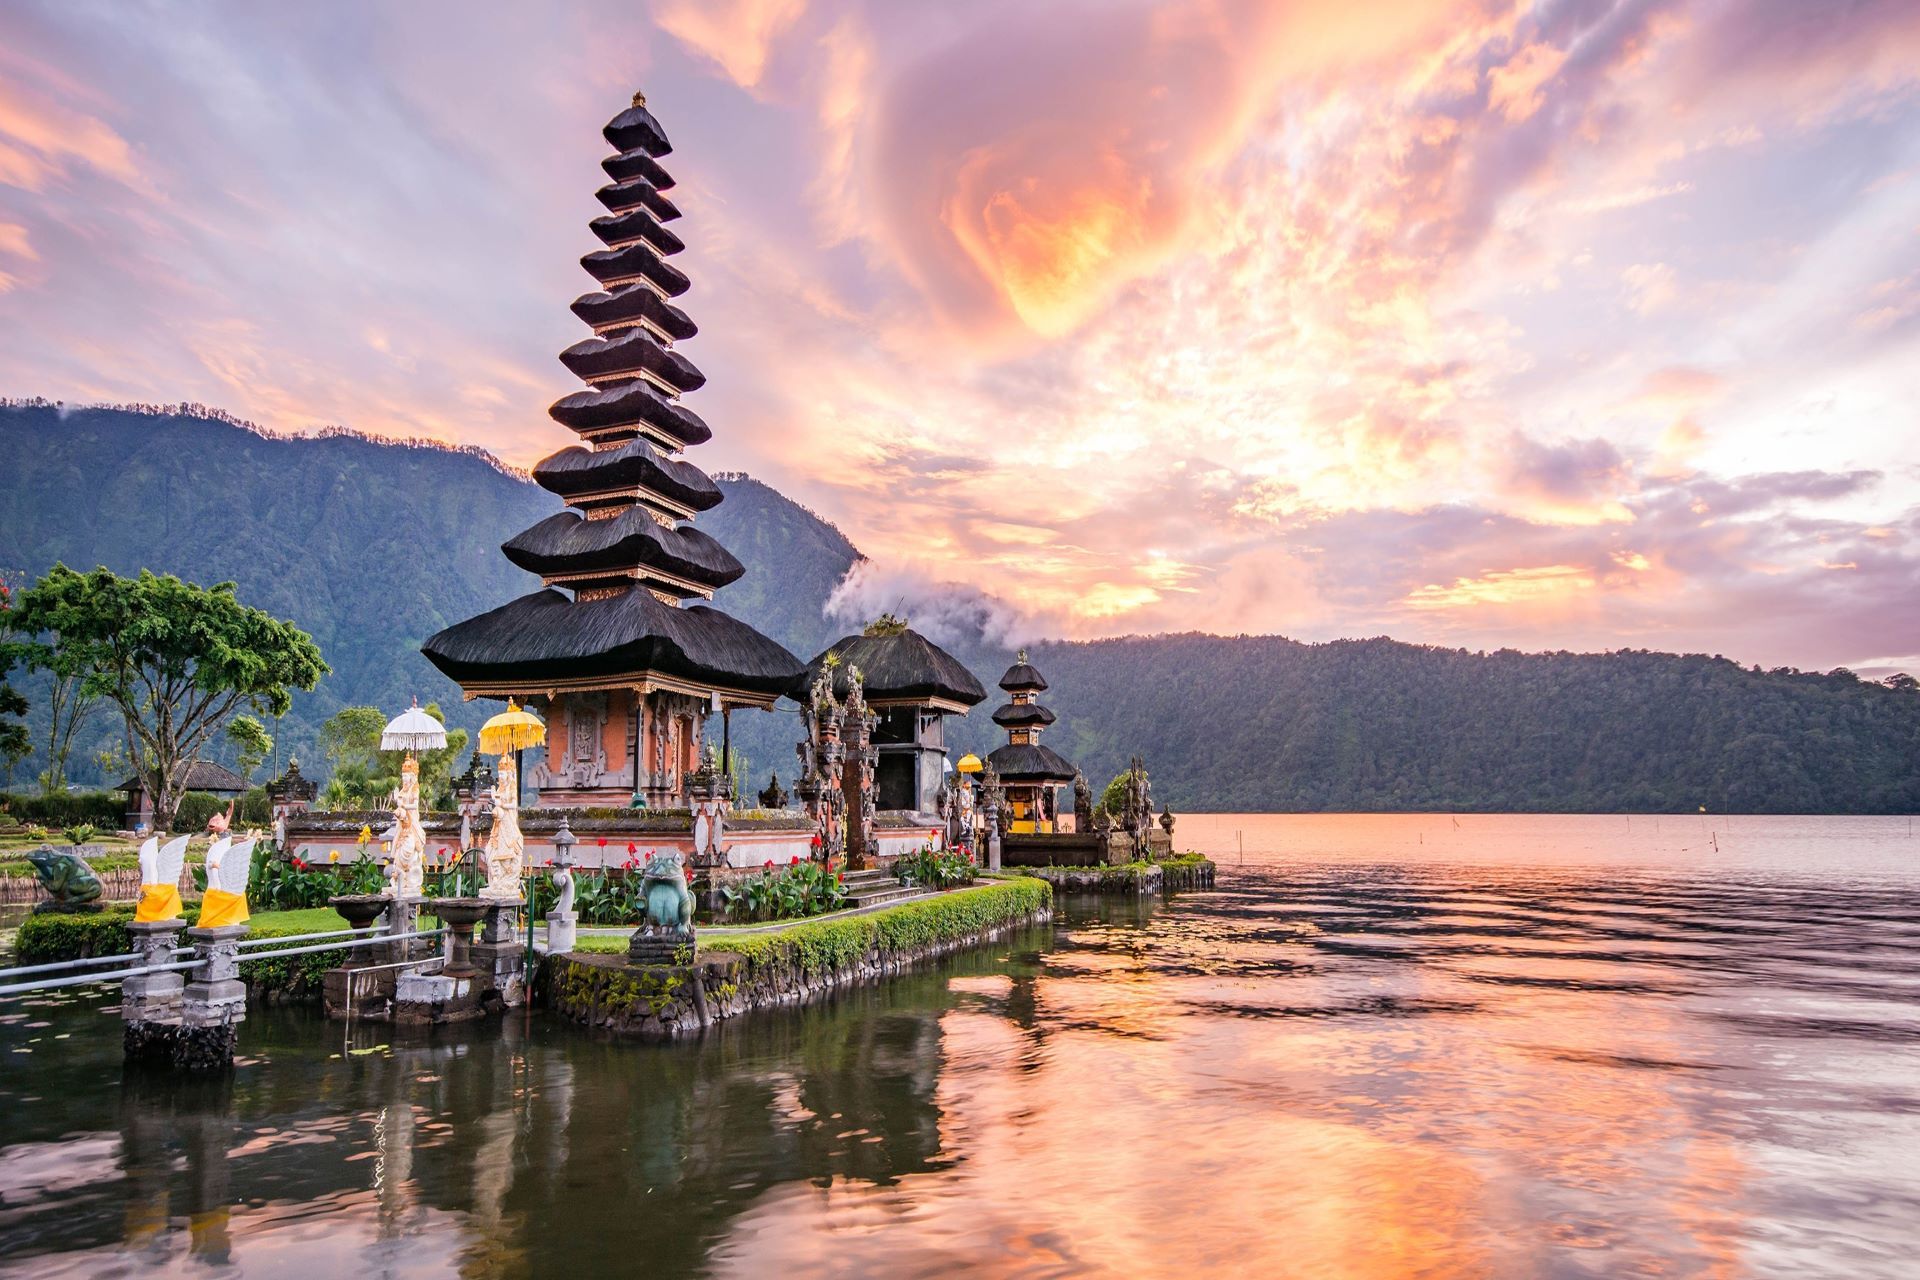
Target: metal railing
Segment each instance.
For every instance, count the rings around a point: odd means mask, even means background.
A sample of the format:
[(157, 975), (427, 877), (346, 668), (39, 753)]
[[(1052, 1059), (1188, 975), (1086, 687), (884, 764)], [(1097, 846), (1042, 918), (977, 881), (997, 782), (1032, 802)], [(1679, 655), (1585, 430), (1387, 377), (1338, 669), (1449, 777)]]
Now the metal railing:
[(352, 928), (303, 934), (282, 936), (267, 936), (245, 939), (238, 943), (238, 947), (243, 950), (247, 948), (309, 941), (326, 938), (345, 937), (371, 934), (379, 932), (379, 926), (368, 926), (356, 929)]
[(0, 996), (23, 994), (102, 982), (116, 981), (149, 974), (186, 970), (199, 967), (205, 962), (197, 959), (161, 965), (147, 966), (99, 974), (84, 974), (66, 978), (50, 979), (0, 986)]
[[(440, 936), (447, 932), (445, 926), (431, 930), (360, 938), (344, 942), (324, 943), (269, 952), (260, 952), (244, 958), (248, 960), (272, 959), (332, 950), (339, 950)], [(276, 942), (285, 940), (272, 939)]]
[[(278, 944), (284, 949), (254, 952), (240, 958), (248, 961), (274, 959), (334, 950), (342, 950), (444, 936), (448, 931), (446, 926), (400, 934), (382, 934), (375, 929), (345, 930), (242, 941), (239, 946)], [(183, 961), (57, 978), (37, 978), (32, 981), (0, 985), (0, 997), (115, 981), (151, 974), (196, 969), (208, 962), (201, 957)], [(144, 958), (140, 952), (0, 970), (0, 979)], [(336, 939), (303, 946), (285, 947), (288, 942), (301, 942), (318, 938)], [(431, 956), (400, 962), (395, 966), (430, 962), (437, 957)], [(172, 954), (192, 953), (190, 947), (173, 948)]]
[[(82, 967), (144, 959), (147, 953), (135, 952), (115, 955), (89, 957), (49, 963), (0, 969), (0, 982), (27, 975)], [(192, 947), (177, 947), (172, 949), (171, 954), (191, 954)]]

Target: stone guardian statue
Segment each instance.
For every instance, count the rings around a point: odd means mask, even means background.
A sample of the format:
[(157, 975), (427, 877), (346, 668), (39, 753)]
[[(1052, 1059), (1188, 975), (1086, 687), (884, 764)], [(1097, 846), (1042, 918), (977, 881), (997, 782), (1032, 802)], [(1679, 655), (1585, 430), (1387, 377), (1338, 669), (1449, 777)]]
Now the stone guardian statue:
[(395, 793), (395, 823), (390, 853), (389, 896), (402, 897), (422, 896), (426, 837), (420, 817), (420, 793), (417, 761), (410, 755), (402, 765), (400, 784)]
[(518, 901), (522, 896), (520, 883), (524, 864), (524, 839), (518, 825), (518, 778), (513, 756), (509, 753), (501, 758), (494, 790), (493, 822), (484, 850), (486, 883), (478, 895), (483, 898), (502, 901)]

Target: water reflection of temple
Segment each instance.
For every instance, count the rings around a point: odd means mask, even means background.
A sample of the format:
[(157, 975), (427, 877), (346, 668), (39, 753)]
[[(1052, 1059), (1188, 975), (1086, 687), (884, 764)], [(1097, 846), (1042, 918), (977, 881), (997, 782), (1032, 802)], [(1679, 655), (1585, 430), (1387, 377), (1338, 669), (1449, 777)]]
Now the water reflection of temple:
[[(947, 1166), (939, 1083), (945, 1060), (943, 1020), (973, 999), (948, 987), (952, 974), (992, 975), (998, 958), (981, 952), (786, 1017), (745, 1019), (694, 1044), (644, 1053), (510, 1017), (489, 1031), (444, 1029), (427, 1039), (382, 1044), (374, 1027), (348, 1041), (294, 1009), (260, 1011), (255, 1049), (273, 1064), (246, 1063), (217, 1087), (168, 1075), (131, 1077), (125, 1090), (102, 1073), (70, 1081), (51, 1064), (32, 1064), (36, 1094), (62, 1088), (60, 1112), (29, 1112), (0, 1139), (0, 1155), (18, 1170), (23, 1149), (60, 1157), (24, 1223), (15, 1208), (26, 1189), (11, 1187), (0, 1235), (11, 1262), (51, 1252), (105, 1259), (131, 1245), (161, 1265), (191, 1256), (253, 1268), (443, 1270), (451, 1257), (464, 1272), (518, 1274), (604, 1255), (605, 1242), (632, 1234), (636, 1208), (675, 1229), (648, 1234), (649, 1268), (673, 1275), (708, 1266), (714, 1244), (775, 1187), (849, 1181), (883, 1185)], [(310, 1228), (321, 1211), (328, 1227), (319, 1237)]]

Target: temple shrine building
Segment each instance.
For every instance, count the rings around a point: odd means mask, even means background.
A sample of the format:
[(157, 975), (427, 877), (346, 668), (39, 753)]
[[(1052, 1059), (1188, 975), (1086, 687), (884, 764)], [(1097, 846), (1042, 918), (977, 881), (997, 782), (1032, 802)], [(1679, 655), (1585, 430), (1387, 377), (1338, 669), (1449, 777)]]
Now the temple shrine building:
[(843, 637), (813, 659), (792, 695), (802, 701), (823, 672), (832, 669), (834, 696), (848, 697), (851, 673), (858, 670), (864, 687), (864, 701), (875, 717), (870, 740), (876, 755), (875, 772), (876, 808), (881, 811), (933, 814), (948, 771), (944, 722), (951, 715), (964, 715), (988, 696), (978, 680), (956, 659), (896, 618), (884, 617), (858, 634)]
[(615, 153), (601, 162), (611, 182), (596, 193), (608, 212), (589, 224), (604, 247), (580, 259), (599, 287), (574, 301), (571, 310), (592, 332), (559, 355), (562, 363), (586, 385), (551, 405), (550, 415), (582, 439), (539, 462), (532, 477), (567, 507), (502, 544), (509, 561), (541, 577), (542, 589), (438, 632), (423, 644), (424, 654), (471, 698), (517, 699), (536, 709), (548, 723), (547, 747), (526, 769), (541, 806), (686, 807), (689, 780), (703, 763), (703, 726), (710, 713), (771, 706), (801, 676), (802, 663), (778, 643), (706, 602), (745, 571), (733, 554), (691, 522), (723, 500), (717, 485), (683, 454), (711, 438), (710, 427), (682, 403), (706, 378), (676, 347), (698, 331), (675, 300), (689, 289), (688, 278), (668, 260), (685, 246), (670, 224), (681, 214), (665, 193), (674, 181), (660, 163), (672, 146), (640, 93), (632, 103), (602, 130)]
[(1008, 732), (1008, 742), (991, 752), (986, 761), (1004, 787), (1011, 815), (1010, 834), (1048, 834), (1056, 831), (1058, 823), (1058, 788), (1073, 783), (1078, 773), (1074, 765), (1038, 741), (1041, 732), (1056, 721), (1055, 714), (1037, 701), (1037, 695), (1049, 686), (1023, 650), (1001, 679), (998, 686), (1009, 694), (1009, 701), (992, 712), (993, 721)]

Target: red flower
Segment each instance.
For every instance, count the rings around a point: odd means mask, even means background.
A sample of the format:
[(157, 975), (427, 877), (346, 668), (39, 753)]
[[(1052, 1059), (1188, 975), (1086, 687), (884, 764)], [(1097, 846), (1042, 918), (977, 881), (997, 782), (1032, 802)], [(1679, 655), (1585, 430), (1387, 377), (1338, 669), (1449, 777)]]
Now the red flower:
[(599, 847), (604, 848), (608, 842), (606, 837), (604, 835), (597, 837), (596, 843)]
[(822, 838), (817, 832), (811, 837), (811, 843), (813, 847), (820, 847), (822, 843)]
[(794, 855), (791, 860), (791, 865), (798, 865), (802, 860), (799, 855)]
[(771, 869), (774, 865), (772, 858), (765, 861), (763, 869)]
[(637, 854), (637, 845), (631, 842), (627, 846), (627, 851), (629, 855), (633, 855)]

